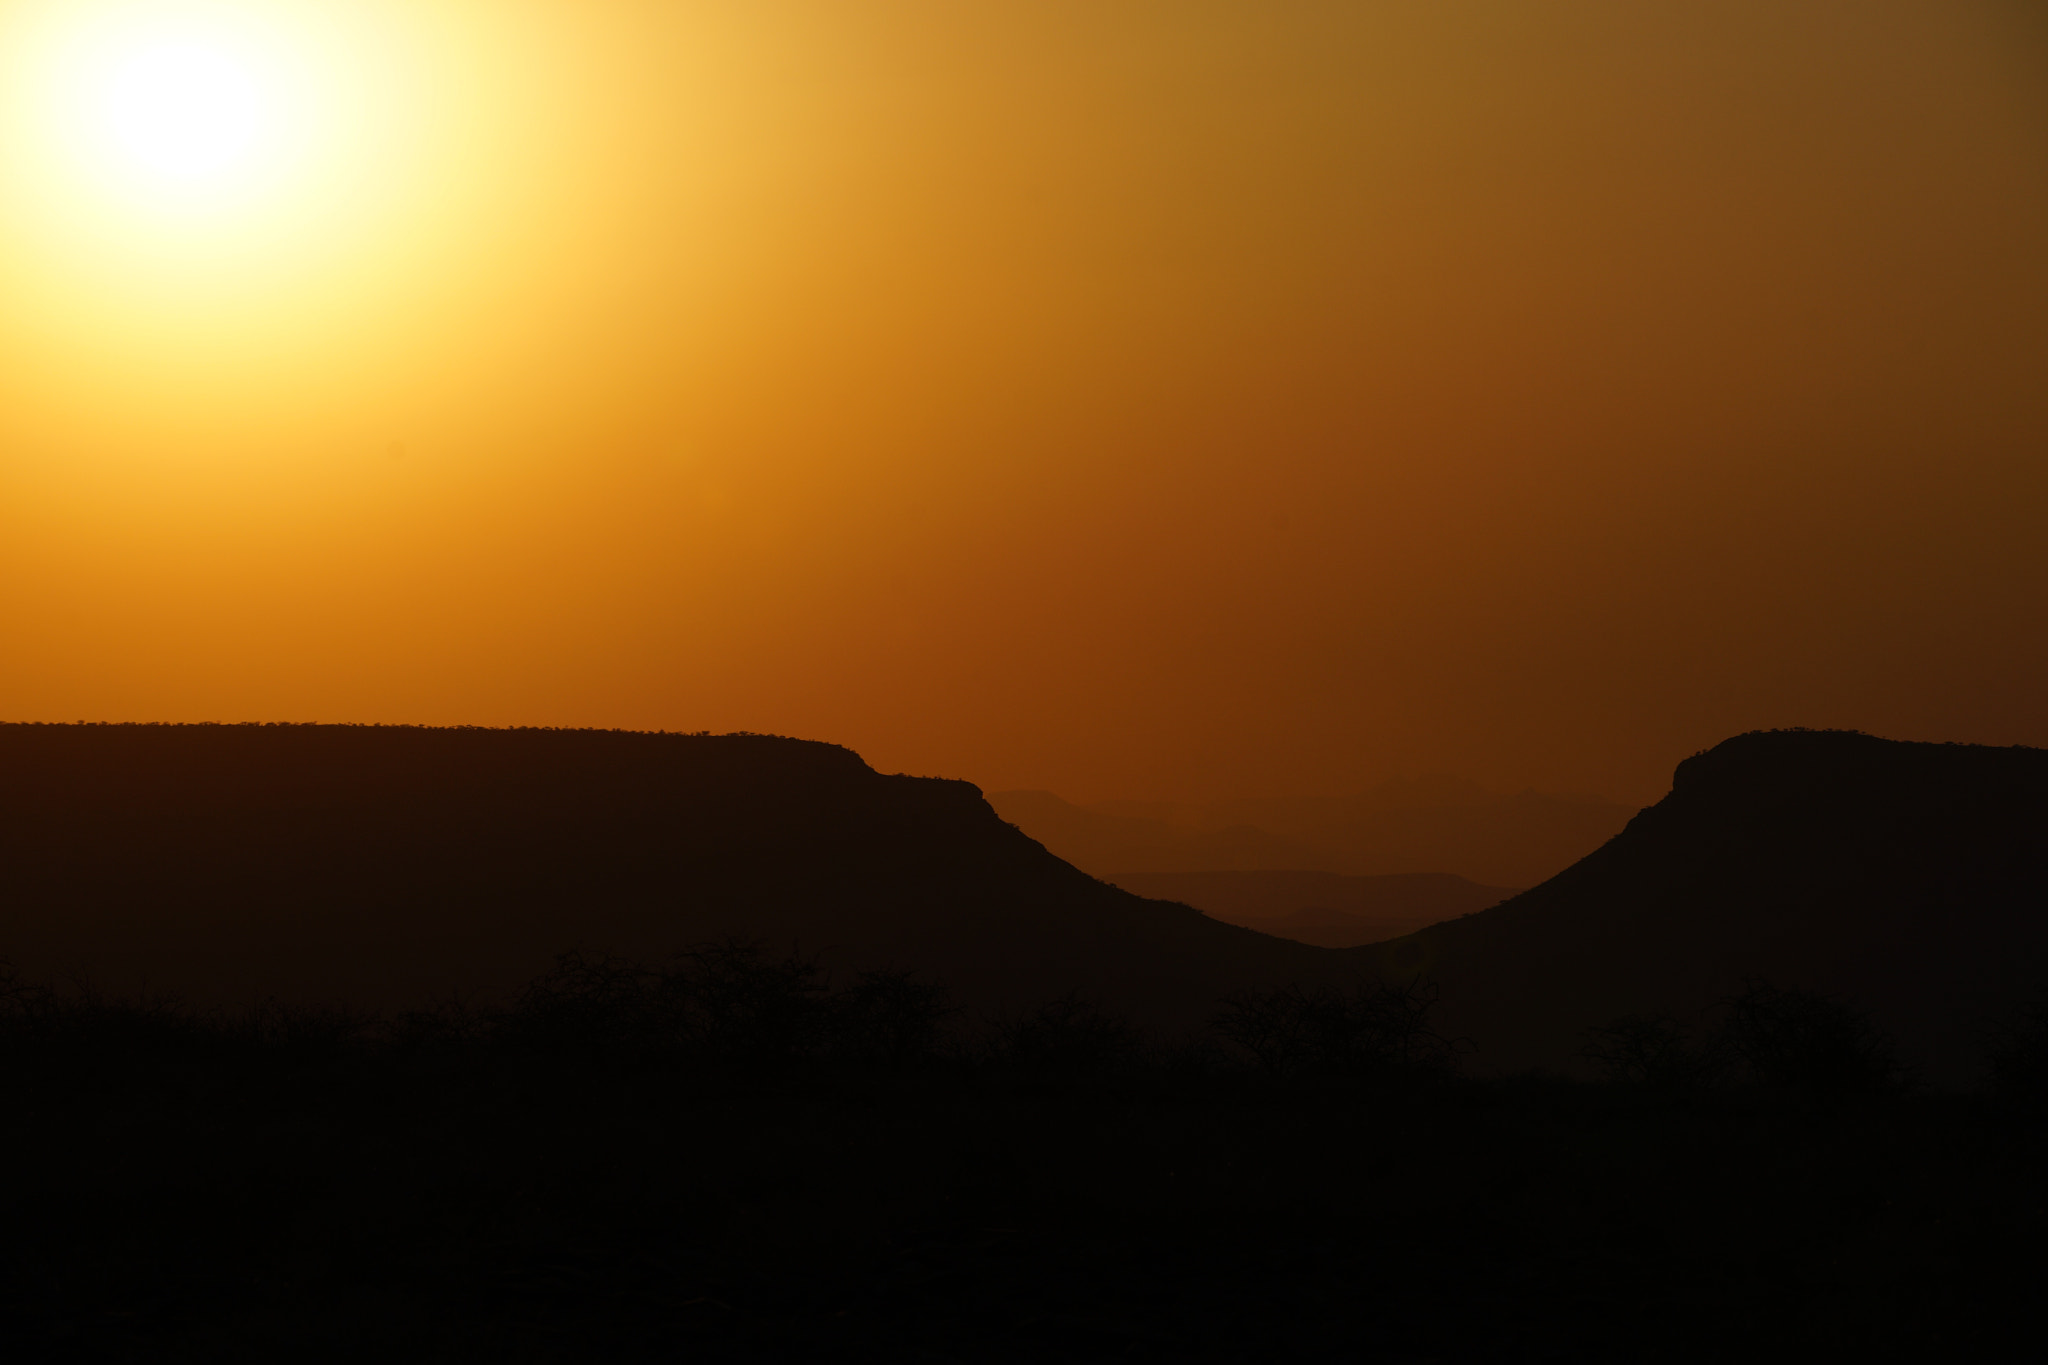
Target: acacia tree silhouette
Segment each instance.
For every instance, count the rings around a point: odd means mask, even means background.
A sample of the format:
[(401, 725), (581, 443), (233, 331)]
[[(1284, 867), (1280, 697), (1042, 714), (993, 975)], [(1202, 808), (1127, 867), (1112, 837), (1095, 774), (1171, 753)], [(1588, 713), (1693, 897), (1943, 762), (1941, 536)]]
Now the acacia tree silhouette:
[(1295, 984), (1264, 992), (1242, 992), (1226, 997), (1213, 1026), (1220, 1035), (1254, 1057), (1262, 1069), (1276, 1077), (1309, 1074), (1346, 1077), (1443, 1075), (1455, 1070), (1457, 1055), (1471, 1044), (1439, 1034), (1428, 1021), (1439, 996), (1435, 985), (1415, 979), (1399, 985), (1376, 982), (1343, 987), (1306, 988)]
[(1704, 1088), (1724, 1079), (1736, 1068), (1752, 1084), (1792, 1094), (1812, 1096), (1870, 1095), (1898, 1090), (1906, 1079), (1892, 1040), (1877, 1030), (1868, 1017), (1842, 1002), (1815, 993), (1751, 979), (1740, 993), (1723, 1001), (1721, 1027), (1698, 1041), (1685, 1023), (1664, 1014), (1629, 1014), (1588, 1030), (1580, 1055), (1594, 1063), (1609, 1083), (1672, 1091)]
[(1986, 1056), (1992, 1093), (2007, 1106), (2027, 1111), (2048, 1110), (2048, 991), (2043, 991), (1991, 1027), (1988, 1032)]
[(996, 1021), (992, 1025), (984, 1052), (987, 1061), (998, 1070), (1036, 1081), (1067, 1082), (1097, 1079), (1122, 1069), (1137, 1059), (1143, 1038), (1127, 1020), (1105, 1011), (1076, 991), (1070, 991), (1023, 1017)]
[(1776, 987), (1765, 981), (1751, 979), (1740, 994), (1728, 1001), (1722, 1036), (1729, 1051), (1743, 1063), (1752, 1080), (1765, 1086), (1798, 1093), (1831, 1096), (1880, 1093), (1898, 1089), (1905, 1076), (1891, 1040), (1879, 1032), (1865, 1015), (1838, 1001), (1804, 990)]
[(774, 956), (757, 940), (729, 938), (684, 949), (662, 970), (619, 959), (563, 954), (550, 972), (530, 983), (510, 1012), (486, 1024), (484, 1032), (512, 1045), (714, 1065), (742, 1074), (774, 1074), (793, 1066), (835, 1062), (901, 1068), (929, 1060), (944, 1051), (948, 1023), (957, 1015), (944, 986), (898, 970), (861, 972), (850, 987), (834, 992), (821, 964), (795, 949)]
[(1610, 1083), (1671, 1091), (1695, 1089), (1713, 1083), (1726, 1069), (1726, 1051), (1715, 1038), (1696, 1044), (1685, 1025), (1665, 1014), (1626, 1015), (1588, 1031), (1588, 1040), (1580, 1055), (1594, 1062)]
[(949, 1033), (961, 1015), (944, 984), (921, 979), (913, 972), (897, 970), (879, 970), (860, 973), (852, 986), (832, 996), (830, 1017), (833, 1055), (841, 1062), (889, 1071), (917, 1070), (943, 1057), (951, 1041)]

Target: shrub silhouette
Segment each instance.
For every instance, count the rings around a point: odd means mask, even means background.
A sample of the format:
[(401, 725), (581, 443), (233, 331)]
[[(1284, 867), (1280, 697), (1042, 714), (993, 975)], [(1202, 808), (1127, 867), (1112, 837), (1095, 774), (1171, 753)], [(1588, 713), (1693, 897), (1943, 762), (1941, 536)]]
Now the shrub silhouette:
[(1254, 1057), (1262, 1069), (1275, 1076), (1318, 1075), (1345, 1077), (1444, 1074), (1453, 1070), (1463, 1041), (1444, 1037), (1429, 1024), (1429, 1015), (1438, 998), (1434, 984), (1414, 980), (1402, 985), (1379, 983), (1309, 989), (1295, 984), (1264, 992), (1243, 992), (1227, 997), (1213, 1026), (1218, 1033)]
[(1722, 1035), (1728, 1050), (1743, 1062), (1752, 1080), (1769, 1087), (1815, 1095), (1873, 1094), (1898, 1088), (1904, 1076), (1890, 1040), (1878, 1032), (1864, 1015), (1837, 1001), (1799, 989), (1783, 989), (1754, 980), (1728, 1004)]
[(589, 959), (575, 952), (561, 955), (552, 970), (530, 982), (507, 1015), (496, 1021), (495, 1037), (514, 1046), (581, 1052), (658, 1052), (686, 1046), (690, 1029), (687, 1015), (657, 972), (614, 958)]
[(986, 1058), (997, 1069), (1040, 1081), (1068, 1082), (1099, 1078), (1123, 1068), (1136, 1059), (1142, 1039), (1137, 1029), (1120, 1016), (1109, 1014), (1077, 992), (1068, 992), (1023, 1018), (996, 1022), (991, 1028)]
[(1610, 1083), (1664, 1090), (1688, 1090), (1710, 1084), (1725, 1068), (1721, 1049), (1710, 1043), (1696, 1046), (1684, 1025), (1666, 1015), (1626, 1015), (1591, 1029), (1581, 1055), (1595, 1063)]
[(551, 971), (531, 983), (495, 1031), (504, 1041), (529, 1047), (771, 1068), (817, 1057), (824, 1051), (828, 1033), (827, 984), (821, 967), (793, 950), (784, 957), (771, 957), (757, 941), (726, 939), (683, 950), (666, 972), (615, 958), (589, 959), (573, 952), (560, 957)]
[[(860, 973), (850, 987), (834, 992), (820, 964), (795, 950), (773, 956), (757, 940), (725, 939), (685, 949), (663, 971), (620, 959), (562, 955), (551, 971), (531, 983), (508, 1014), (485, 1023), (480, 1033), (516, 1047), (710, 1065), (760, 1072), (831, 1062), (896, 1070), (926, 1064), (945, 1053), (949, 1027), (958, 1014), (945, 987), (897, 970)], [(459, 1012), (406, 1015), (399, 1024), (400, 1033), (417, 1047), (477, 1036), (474, 1017)]]
[(9, 967), (0, 967), (0, 1056), (11, 1063), (78, 1078), (106, 1079), (116, 1074), (141, 1072), (192, 1050), (195, 1045), (210, 1040), (210, 1030), (172, 998), (147, 996), (120, 1000), (105, 999), (87, 982), (75, 983), (68, 991), (25, 982)]
[(1991, 1028), (1986, 1054), (1993, 1096), (2012, 1107), (2029, 1111), (2048, 1110), (2048, 992), (2041, 993)]
[(884, 970), (861, 973), (852, 986), (834, 995), (830, 1001), (831, 1050), (838, 1060), (890, 1070), (910, 1069), (929, 1064), (946, 1054), (949, 1029), (960, 1014), (943, 984), (921, 980), (912, 972)]
[(221, 1025), (223, 1039), (246, 1049), (261, 1049), (299, 1066), (333, 1065), (361, 1053), (374, 1036), (373, 1022), (358, 1013), (340, 1009), (307, 1008), (270, 1000), (257, 1005)]
[(793, 950), (786, 956), (772, 959), (757, 941), (727, 938), (678, 953), (676, 969), (659, 977), (656, 989), (664, 1017), (679, 1017), (684, 1023), (684, 1036), (707, 1059), (748, 1067), (778, 1067), (817, 1057), (825, 1050), (830, 1029), (829, 986), (820, 965)]
[(462, 1050), (483, 1042), (498, 1019), (494, 1015), (473, 1009), (460, 1002), (448, 1002), (432, 1007), (405, 1011), (390, 1019), (379, 1031), (380, 1038), (400, 1055)]

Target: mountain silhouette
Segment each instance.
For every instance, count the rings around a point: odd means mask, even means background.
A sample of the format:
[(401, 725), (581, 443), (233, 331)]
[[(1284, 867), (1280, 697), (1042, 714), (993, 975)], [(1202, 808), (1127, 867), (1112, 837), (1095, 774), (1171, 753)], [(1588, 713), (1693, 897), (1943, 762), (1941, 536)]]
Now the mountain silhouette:
[(997, 811), (1075, 866), (1103, 878), (1128, 873), (1312, 870), (1360, 877), (1444, 872), (1493, 886), (1533, 886), (1572, 864), (1621, 830), (1634, 808), (1595, 797), (1493, 792), (1466, 780), (1434, 778), (1393, 781), (1343, 797), (1246, 799), (1202, 804), (1118, 801), (1076, 805), (1044, 791), (995, 792), (988, 798)]
[(1419, 973), (1441, 983), (1445, 1024), (1476, 1039), (1486, 1068), (1570, 1067), (1587, 1028), (1633, 1012), (1700, 1018), (1751, 979), (1823, 993), (1865, 1011), (1901, 1041), (1904, 1058), (1929, 1081), (1967, 1081), (1983, 1055), (1985, 1027), (2048, 982), (2048, 750), (1889, 741), (1849, 731), (1772, 731), (1735, 737), (1678, 765), (1669, 796), (1637, 815), (1620, 835), (1555, 878), (1490, 909), (1358, 953), (1381, 971)]
[(1512, 889), (1483, 886), (1449, 874), (1400, 874), (1361, 878), (1304, 870), (1229, 871), (1116, 874), (1107, 880), (1135, 894), (1190, 905), (1217, 919), (1297, 941), (1333, 948), (1351, 948), (1409, 934), (1427, 926), (1490, 907), (1516, 893)]
[[(1571, 1068), (1588, 1028), (1634, 1012), (1703, 1017), (1751, 978), (1832, 995), (1873, 1015), (1929, 1080), (1967, 1080), (1989, 1022), (2048, 981), (2048, 751), (1892, 742), (1841, 731), (1741, 735), (1679, 765), (1670, 794), (1565, 873), (1499, 904), (1387, 942), (1341, 951), (1287, 941), (1094, 880), (1002, 820), (970, 783), (877, 773), (846, 748), (767, 736), (388, 727), (0, 725), (0, 955), (28, 977), (86, 979), (105, 992), (164, 991), (201, 1005), (269, 997), (388, 1010), (448, 998), (503, 999), (568, 950), (657, 960), (685, 946), (733, 934), (819, 955), (833, 972), (893, 965), (944, 980), (971, 1008), (1026, 1008), (1075, 988), (1147, 1025), (1199, 1023), (1226, 992), (1269, 985), (1423, 976), (1440, 986), (1443, 1027), (1477, 1041), (1480, 1069)], [(1132, 876), (1133, 888), (1197, 898), (1185, 885)]]
[(880, 774), (840, 746), (765, 736), (305, 725), (0, 725), (0, 955), (27, 976), (86, 978), (104, 992), (165, 991), (199, 1004), (267, 997), (386, 1010), (461, 995), (500, 999), (569, 950), (657, 959), (686, 945), (734, 934), (818, 954), (834, 971), (890, 966), (941, 976), (963, 1001), (988, 1009), (1029, 1005), (1076, 988), (1154, 1024), (1195, 1023), (1225, 991), (1332, 971), (1339, 956), (1235, 927), (1092, 880), (998, 818), (971, 783)]

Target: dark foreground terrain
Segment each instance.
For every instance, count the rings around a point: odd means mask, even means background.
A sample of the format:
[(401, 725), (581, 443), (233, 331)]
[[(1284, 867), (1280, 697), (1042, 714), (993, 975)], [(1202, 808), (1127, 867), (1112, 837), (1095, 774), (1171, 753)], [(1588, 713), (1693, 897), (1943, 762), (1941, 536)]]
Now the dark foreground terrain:
[(29, 1360), (1645, 1360), (2034, 1357), (2048, 1261), (2048, 1015), (2025, 1005), (2048, 979), (2048, 754), (1791, 732), (1741, 736), (1680, 765), (1672, 794), (1566, 873), (1502, 904), (1381, 945), (1339, 952), (1286, 942), (1092, 880), (1000, 820), (971, 785), (878, 774), (845, 749), (763, 737), (305, 727), (0, 726), (0, 949), (22, 972), (0, 982), (0, 1357)]
[(1799, 1358), (2008, 1358), (2036, 1333), (2047, 1257), (2048, 1131), (2034, 1114), (2040, 1030), (2006, 1047), (2000, 1094), (1917, 1094), (1852, 1015), (1822, 1009), (1818, 1030), (1759, 1025), (1692, 1048), (1648, 1025), (1603, 1036), (1612, 1081), (1460, 1080), (1461, 1046), (1431, 1030), (1429, 993), (1406, 987), (1240, 995), (1205, 1033), (1162, 1043), (1070, 999), (1006, 1020), (965, 1020), (919, 979), (871, 974), (832, 990), (808, 964), (725, 943), (652, 971), (570, 961), (500, 1013), (439, 1012), (380, 1022), (271, 1010), (224, 1018), (13, 987), (0, 1020), (5, 1185), (0, 1187), (0, 1332), (15, 1360), (373, 1359), (1512, 1360)]

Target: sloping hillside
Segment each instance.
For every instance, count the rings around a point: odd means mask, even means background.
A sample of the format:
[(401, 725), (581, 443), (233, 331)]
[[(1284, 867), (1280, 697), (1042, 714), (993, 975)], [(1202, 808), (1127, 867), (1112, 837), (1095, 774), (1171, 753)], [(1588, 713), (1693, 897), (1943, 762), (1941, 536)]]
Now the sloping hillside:
[(711, 936), (740, 933), (823, 953), (839, 970), (889, 964), (932, 971), (981, 1007), (1030, 1003), (1078, 987), (1155, 1022), (1190, 1023), (1230, 988), (1333, 970), (1336, 955), (1209, 920), (1187, 908), (1146, 901), (1081, 874), (996, 817), (970, 783), (878, 774), (843, 747), (763, 736), (334, 726), (58, 726), (0, 725), (0, 955), (28, 975), (83, 974), (111, 992), (147, 986), (206, 1002), (272, 995), (390, 1008), (452, 994), (501, 995), (567, 949), (657, 956)]
[(1681, 763), (1667, 798), (1638, 815), (1622, 834), (1557, 877), (1494, 908), (1358, 953), (1382, 969), (1426, 973), (1442, 984), (1447, 1022), (1475, 1038), (1487, 1067), (1569, 1066), (1586, 1027), (1627, 1012), (1664, 1011), (1683, 1016), (1707, 1010), (1751, 977), (1827, 992), (1868, 1010), (1900, 1037), (1908, 1057), (1930, 1080), (1961, 1080), (1978, 1064), (1985, 1023), (2048, 980), (2048, 750), (1891, 742), (1850, 732), (1781, 731), (1742, 735)]

